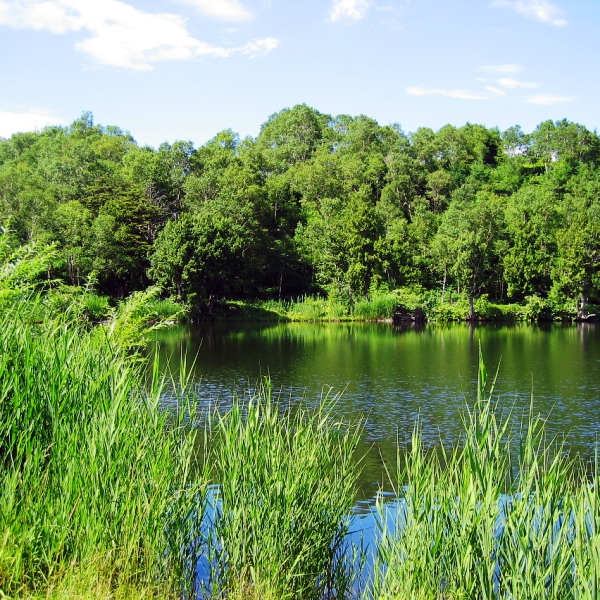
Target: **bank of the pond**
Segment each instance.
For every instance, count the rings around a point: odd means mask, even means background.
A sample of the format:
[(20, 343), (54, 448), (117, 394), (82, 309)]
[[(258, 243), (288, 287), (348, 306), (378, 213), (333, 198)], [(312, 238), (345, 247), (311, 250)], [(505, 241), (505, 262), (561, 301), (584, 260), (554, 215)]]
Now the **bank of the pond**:
[[(491, 302), (486, 295), (476, 298), (473, 304), (475, 316), (471, 316), (469, 298), (464, 294), (408, 288), (400, 288), (386, 293), (376, 293), (367, 298), (341, 299), (337, 297), (309, 296), (285, 300), (263, 300), (257, 299), (235, 300), (222, 300), (191, 306), (176, 298), (153, 298), (145, 308), (148, 319), (153, 322), (166, 321), (175, 322), (198, 321), (283, 322), (328, 322), (392, 321), (395, 315), (401, 320), (425, 320), (433, 322), (457, 322), (473, 320), (481, 322), (593, 321), (600, 312), (600, 307), (589, 302), (583, 310), (576, 301), (554, 300), (531, 295), (520, 302)], [(93, 323), (107, 320), (122, 301), (73, 286), (61, 285), (46, 292), (44, 310), (50, 313), (66, 309), (78, 303), (82, 316)]]
[(520, 303), (504, 303), (492, 302), (485, 296), (477, 298), (473, 304), (475, 315), (471, 316), (469, 298), (464, 295), (406, 289), (402, 289), (384, 294), (376, 294), (367, 299), (342, 300), (334, 297), (309, 296), (288, 300), (222, 300), (211, 304), (210, 311), (205, 307), (191, 309), (180, 304), (174, 299), (165, 300), (163, 306), (157, 306), (157, 312), (163, 316), (168, 316), (169, 311), (180, 319), (255, 322), (328, 322), (392, 321), (396, 317), (398, 321), (425, 320), (433, 322), (456, 322), (474, 320), (481, 322), (522, 322), (555, 321), (570, 322), (578, 320), (593, 321), (600, 312), (600, 307), (589, 303), (583, 312), (575, 303), (558, 303), (536, 296), (530, 296)]

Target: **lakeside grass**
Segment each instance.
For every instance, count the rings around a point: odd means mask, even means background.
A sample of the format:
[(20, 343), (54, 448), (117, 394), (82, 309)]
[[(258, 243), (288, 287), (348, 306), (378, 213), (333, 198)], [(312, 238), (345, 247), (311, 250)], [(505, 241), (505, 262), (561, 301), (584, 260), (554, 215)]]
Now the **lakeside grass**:
[[(308, 599), (347, 589), (350, 577), (341, 556), (358, 470), (353, 459), (361, 429), (333, 420), (333, 402), (324, 399), (319, 410), (281, 409), (265, 385), (246, 406), (237, 400), (230, 410), (210, 416), (215, 435), (206, 455), (198, 456), (195, 398), (186, 395), (186, 367), (169, 386), (169, 394), (178, 393), (178, 409), (161, 407), (165, 381), (160, 375), (157, 357), (148, 364), (137, 351), (146, 341), (149, 322), (176, 314), (176, 304), (154, 301), (153, 291), (129, 297), (98, 324), (87, 309), (98, 303), (86, 295), (64, 290), (52, 297), (34, 292), (36, 275), (46, 269), (46, 256), (30, 251), (5, 256), (6, 268), (0, 268), (0, 581), (0, 598), (104, 598), (108, 599), (191, 598), (197, 595), (196, 567), (200, 556), (215, 558), (219, 569), (211, 582), (214, 598)], [(204, 528), (210, 480), (218, 483), (220, 511), (207, 539)], [(14, 272), (28, 273), (15, 284)]]
[(327, 597), (345, 598), (353, 578), (344, 564), (345, 538), (350, 521), (349, 515), (354, 501), (359, 467), (354, 458), (362, 427), (334, 420), (335, 399), (324, 398), (317, 409), (280, 407), (273, 398), (270, 385), (267, 379), (253, 398), (243, 403), (236, 399), (228, 412), (213, 415), (211, 422), (215, 442), (209, 457), (219, 483), (219, 511), (214, 523), (214, 536), (217, 541), (216, 556), (218, 577), (214, 583), (227, 598), (266, 600), (315, 600)]
[(424, 451), (421, 429), (415, 428), (410, 449), (398, 455), (397, 500), (393, 505), (379, 504), (380, 536), (369, 598), (377, 600), (463, 600), (591, 600), (600, 597), (600, 502), (598, 494), (600, 479), (598, 456), (590, 471), (580, 462), (567, 456), (561, 446), (546, 440), (544, 421), (530, 413), (520, 432), (511, 432), (509, 415), (499, 416), (492, 399), (492, 390), (485, 396), (486, 373), (482, 360), (480, 364), (478, 400), (465, 419), (463, 443), (453, 450)]
[[(430, 322), (467, 322), (469, 315), (469, 302), (467, 296), (447, 293), (443, 296), (440, 290), (435, 291), (406, 287), (387, 292), (374, 293), (368, 298), (357, 298), (352, 302), (343, 302), (336, 297), (305, 296), (290, 300), (224, 300), (217, 303), (212, 315), (200, 315), (200, 317), (220, 321), (275, 322), (302, 322), (321, 321), (326, 322), (363, 321), (390, 321), (396, 309), (400, 308), (411, 314), (417, 309), (422, 311)], [(478, 320), (482, 322), (502, 321), (506, 322), (573, 321), (577, 315), (576, 305), (553, 303), (536, 296), (527, 297), (521, 303), (491, 302), (486, 295), (476, 298), (474, 305)], [(588, 313), (600, 313), (600, 306), (588, 305)]]
[(177, 597), (194, 579), (189, 575), (193, 558), (187, 551), (196, 535), (193, 515), (202, 513), (203, 482), (190, 476), (195, 462), (194, 432), (183, 428), (186, 410), (170, 415), (160, 409), (161, 382), (156, 369), (149, 388), (142, 385), (146, 368), (128, 349), (136, 342), (135, 328), (124, 310), (108, 325), (89, 328), (59, 316), (42, 323), (31, 322), (39, 300), (31, 297), (13, 304), (0, 315), (0, 540), (0, 589), (7, 597), (87, 597), (92, 593), (101, 597)]
[[(198, 428), (193, 405), (184, 403), (176, 412), (161, 409), (163, 386), (155, 360), (148, 384), (147, 366), (134, 351), (144, 338), (144, 306), (150, 298), (131, 298), (110, 321), (100, 325), (76, 324), (67, 313), (41, 323), (37, 320), (39, 298), (23, 298), (0, 314), (0, 523), (0, 598), (85, 598), (128, 599), (193, 597), (197, 592), (195, 570), (200, 555), (214, 557), (219, 567), (212, 583), (214, 598), (293, 599), (321, 598), (326, 590), (341, 590), (352, 579), (342, 562), (342, 547), (355, 491), (357, 466), (353, 459), (361, 429), (332, 419), (334, 402), (324, 399), (319, 410), (281, 408), (265, 384), (248, 403), (236, 401), (231, 409), (211, 414), (212, 442), (205, 457), (196, 454)], [(219, 484), (220, 514), (207, 541), (202, 528), (210, 480)]]

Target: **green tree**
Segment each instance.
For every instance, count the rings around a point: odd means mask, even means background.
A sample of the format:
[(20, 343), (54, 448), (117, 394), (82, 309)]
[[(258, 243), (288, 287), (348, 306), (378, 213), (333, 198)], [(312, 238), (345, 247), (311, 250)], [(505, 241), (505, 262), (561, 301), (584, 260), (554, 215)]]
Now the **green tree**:
[(597, 172), (587, 171), (574, 184), (570, 192), (566, 197), (563, 204), (564, 226), (556, 232), (558, 256), (553, 273), (553, 280), (555, 288), (570, 298), (576, 300), (578, 310), (584, 317), (589, 297), (594, 296), (598, 298), (600, 293), (600, 178)]
[(149, 277), (166, 290), (184, 298), (196, 309), (206, 308), (210, 314), (217, 299), (243, 297), (245, 286), (251, 285), (263, 246), (261, 229), (251, 202), (241, 203), (231, 200), (221, 200), (204, 204), (202, 209), (192, 214), (184, 214), (176, 221), (172, 221), (161, 231), (154, 246)]
[(135, 290), (142, 289), (148, 285), (146, 273), (160, 215), (156, 207), (145, 196), (141, 189), (132, 187), (108, 200), (101, 208), (91, 227), (91, 250), (93, 257), (93, 268), (98, 274), (98, 283), (103, 291), (116, 296), (124, 296)]
[(266, 123), (262, 127), (256, 141), (257, 149), (263, 154), (266, 172), (281, 173), (296, 163), (308, 161), (318, 146), (322, 143), (324, 132), (331, 118), (304, 104), (300, 104), (290, 109), (285, 109), (270, 116)]
[(555, 122), (549, 120), (540, 124), (532, 134), (532, 155), (543, 163), (546, 171), (548, 171), (552, 163), (563, 161), (574, 169), (578, 163), (597, 164), (600, 158), (600, 140), (596, 134), (591, 132), (584, 126), (564, 120)]
[(54, 213), (54, 231), (55, 239), (58, 243), (57, 260), (53, 265), (56, 270), (63, 275), (70, 285), (83, 285), (85, 278), (92, 272), (94, 261), (91, 245), (92, 239), (91, 234), (92, 213), (78, 201), (73, 200), (59, 205)]
[(504, 258), (504, 274), (508, 289), (508, 296), (519, 298), (535, 294), (546, 295), (551, 287), (551, 274), (557, 251), (556, 244), (556, 234), (560, 224), (559, 201), (550, 187), (542, 185), (527, 185), (507, 199), (505, 212), (506, 228), (509, 240), (509, 247)]
[(438, 250), (438, 271), (445, 278), (448, 273), (458, 287), (467, 294), (470, 308), (469, 319), (474, 320), (476, 316), (474, 309), (474, 300), (489, 286), (499, 262), (498, 249), (502, 231), (502, 210), (499, 200), (491, 194), (479, 191), (473, 201), (454, 201), (442, 216), (439, 229), (435, 237), (434, 245)]

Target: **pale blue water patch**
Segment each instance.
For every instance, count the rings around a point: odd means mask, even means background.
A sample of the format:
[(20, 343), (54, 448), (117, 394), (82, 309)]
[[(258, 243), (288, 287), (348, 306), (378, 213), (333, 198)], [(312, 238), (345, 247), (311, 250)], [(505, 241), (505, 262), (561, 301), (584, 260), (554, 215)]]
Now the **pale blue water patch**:
[[(197, 557), (194, 588), (196, 592), (196, 600), (207, 600), (214, 597), (213, 593), (218, 593), (218, 585), (221, 573), (218, 555), (221, 550), (221, 546), (215, 530), (215, 525), (220, 517), (222, 505), (219, 496), (219, 485), (210, 485), (207, 490), (206, 501), (200, 529), (200, 539), (195, 541)], [(377, 512), (373, 512), (367, 503), (362, 510), (355, 510), (348, 518), (348, 532), (345, 537), (341, 555), (337, 559), (351, 565), (355, 574), (354, 587), (352, 598), (358, 599), (363, 597), (363, 592), (369, 584), (374, 562), (374, 554), (377, 542), (377, 531), (381, 530), (376, 526)]]

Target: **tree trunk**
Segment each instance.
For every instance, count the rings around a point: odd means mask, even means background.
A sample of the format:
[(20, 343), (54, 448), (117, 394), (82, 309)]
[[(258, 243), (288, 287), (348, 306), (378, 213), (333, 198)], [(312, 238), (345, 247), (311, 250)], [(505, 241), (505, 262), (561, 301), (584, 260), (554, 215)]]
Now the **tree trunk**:
[(585, 292), (585, 290), (583, 290), (581, 294), (580, 302), (581, 302), (580, 306), (577, 312), (577, 318), (585, 320), (587, 317), (587, 296)]
[(443, 304), (445, 300), (445, 295), (447, 279), (447, 270), (448, 269), (444, 268), (444, 275), (442, 291), (442, 296), (441, 300)]
[(210, 293), (207, 306), (208, 314), (211, 315), (216, 301), (216, 295)]
[(468, 299), (469, 301), (469, 314), (468, 319), (471, 323), (472, 322), (476, 320), (476, 316), (474, 308), (474, 299), (472, 295), (470, 295)]
[(282, 294), (283, 274), (283, 268), (280, 272), (279, 282), (278, 297), (281, 302)]

